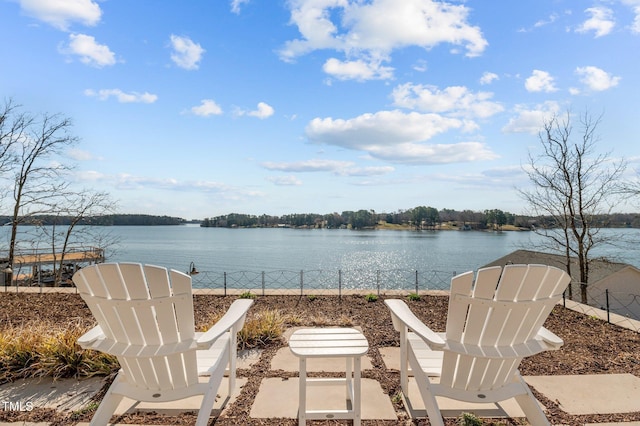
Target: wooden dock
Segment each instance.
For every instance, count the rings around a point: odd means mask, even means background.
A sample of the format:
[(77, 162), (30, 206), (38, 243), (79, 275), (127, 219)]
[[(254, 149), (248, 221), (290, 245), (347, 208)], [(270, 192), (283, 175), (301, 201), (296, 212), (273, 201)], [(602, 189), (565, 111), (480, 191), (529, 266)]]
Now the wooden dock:
[[(61, 253), (33, 253), (31, 254), (22, 254), (14, 256), (14, 267), (38, 265), (51, 264), (61, 261)], [(77, 263), (99, 263), (104, 262), (104, 249), (93, 248), (88, 250), (76, 250), (65, 253), (63, 262), (76, 264)]]

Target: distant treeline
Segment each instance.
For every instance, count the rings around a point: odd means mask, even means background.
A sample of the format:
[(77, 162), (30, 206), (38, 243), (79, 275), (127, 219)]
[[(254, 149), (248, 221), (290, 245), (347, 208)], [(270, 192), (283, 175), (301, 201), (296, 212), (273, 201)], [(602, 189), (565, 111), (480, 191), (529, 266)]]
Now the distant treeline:
[[(466, 229), (498, 229), (506, 225), (524, 229), (546, 227), (553, 228), (555, 224), (552, 218), (517, 215), (497, 209), (487, 210), (480, 212), (468, 210), (458, 211), (450, 209), (439, 210), (432, 207), (419, 206), (412, 209), (398, 211), (391, 213), (378, 213), (372, 210), (345, 211), (341, 213), (319, 214), (289, 214), (281, 216), (240, 214), (236, 213), (206, 218), (201, 223), (201, 227), (284, 227), (307, 228), (350, 228), (354, 229), (375, 228), (381, 224), (412, 227), (422, 229), (435, 228), (443, 224), (447, 224)], [(632, 213), (601, 215), (594, 219), (594, 225), (599, 227), (626, 228), (640, 228), (640, 214)]]
[[(176, 217), (135, 214), (115, 214), (111, 215), (107, 215), (88, 217), (81, 220), (79, 224), (83, 225), (106, 226), (146, 226), (169, 225), (181, 225), (187, 222), (185, 219)], [(30, 217), (22, 223), (26, 225), (70, 225), (74, 217), (58, 216), (40, 215)], [(1, 224), (11, 223), (11, 217), (7, 216), (0, 216)]]

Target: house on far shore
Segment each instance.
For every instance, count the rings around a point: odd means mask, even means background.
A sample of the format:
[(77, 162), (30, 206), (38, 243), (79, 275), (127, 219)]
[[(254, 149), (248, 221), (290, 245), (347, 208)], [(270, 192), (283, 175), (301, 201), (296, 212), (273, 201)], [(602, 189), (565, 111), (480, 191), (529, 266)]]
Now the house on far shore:
[[(602, 259), (593, 259), (590, 264), (589, 271), (589, 282), (587, 288), (588, 305), (607, 310), (607, 289), (609, 310), (614, 313), (640, 321), (640, 269), (630, 264), (613, 262)], [(566, 256), (527, 250), (517, 250), (484, 266), (503, 266), (509, 264), (542, 264), (554, 266), (566, 271)], [(573, 297), (574, 301), (580, 302), (579, 271), (577, 259), (573, 258), (571, 264)]]

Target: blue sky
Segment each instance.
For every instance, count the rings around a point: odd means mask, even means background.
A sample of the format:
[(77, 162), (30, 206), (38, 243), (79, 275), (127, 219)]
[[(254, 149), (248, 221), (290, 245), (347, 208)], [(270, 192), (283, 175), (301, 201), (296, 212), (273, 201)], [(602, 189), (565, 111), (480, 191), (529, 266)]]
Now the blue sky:
[[(639, 158), (640, 0), (574, 1), (552, 0), (457, 1), (405, 0), (180, 1), (0, 0), (0, 94), (34, 113), (60, 113), (71, 118), (80, 143), (68, 155), (76, 161), (75, 184), (110, 192), (122, 213), (164, 214), (192, 219), (237, 212), (253, 214), (324, 213), (363, 209), (388, 212), (424, 205), (439, 208), (483, 210), (496, 208), (515, 213), (526, 211), (515, 188), (528, 185), (522, 169), (529, 152), (537, 153), (539, 127), (551, 114), (580, 113), (602, 114), (597, 147), (629, 162), (628, 178), (634, 178)], [(618, 211), (633, 211), (631, 206), (621, 205)]]

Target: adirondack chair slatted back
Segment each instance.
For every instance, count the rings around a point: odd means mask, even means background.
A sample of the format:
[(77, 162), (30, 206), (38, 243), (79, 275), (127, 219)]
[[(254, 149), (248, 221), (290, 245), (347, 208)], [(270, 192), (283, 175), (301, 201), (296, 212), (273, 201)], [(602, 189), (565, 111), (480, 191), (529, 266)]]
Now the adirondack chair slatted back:
[(116, 264), (104, 263), (83, 268), (73, 278), (79, 292), (96, 318), (106, 337), (108, 348), (103, 345), (100, 349), (116, 356), (125, 374), (135, 385), (157, 390), (185, 388), (198, 382), (196, 355), (194, 318), (191, 283), (191, 279), (188, 275), (172, 270), (168, 272), (165, 268), (133, 263), (122, 263)]
[[(570, 278), (559, 269), (542, 265), (507, 265), (480, 269), (474, 279), (473, 271), (452, 278), (446, 333), (446, 339), (452, 351), (445, 351), (440, 382), (457, 389), (481, 391), (499, 388), (511, 380), (522, 359), (511, 348), (524, 344), (537, 334), (553, 307), (561, 297)], [(463, 348), (465, 353), (457, 353), (456, 348)]]

